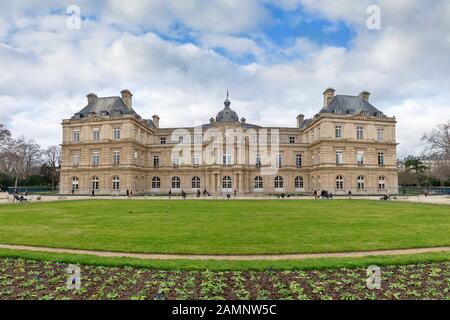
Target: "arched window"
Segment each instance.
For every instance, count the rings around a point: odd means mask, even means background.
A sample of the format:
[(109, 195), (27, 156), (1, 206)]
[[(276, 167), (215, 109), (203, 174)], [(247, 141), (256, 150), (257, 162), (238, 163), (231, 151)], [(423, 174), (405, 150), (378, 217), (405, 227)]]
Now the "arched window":
[(95, 177), (92, 177), (91, 182), (91, 189), (96, 191), (99, 190), (99, 178), (97, 176), (93, 176)]
[(339, 176), (336, 177), (336, 189), (341, 190), (344, 188), (344, 181), (343, 177), (339, 175)]
[(384, 176), (380, 176), (378, 179), (378, 187), (380, 190), (384, 190), (385, 188), (385, 178)]
[(180, 189), (181, 187), (181, 181), (179, 177), (176, 176), (172, 178), (172, 184), (171, 184), (173, 189)]
[(360, 190), (365, 188), (365, 180), (364, 176), (358, 176), (357, 179), (357, 189), (359, 189)]
[(78, 190), (79, 190), (79, 181), (78, 177), (72, 177), (71, 183), (72, 185), (72, 189), (73, 191)]
[(192, 179), (192, 189), (199, 189), (200, 187), (200, 178), (196, 176), (195, 175)]
[(232, 187), (232, 181), (231, 177), (227, 176), (224, 176), (222, 180), (222, 187), (223, 191), (231, 191)]
[(301, 176), (297, 176), (295, 179), (295, 189), (303, 189), (304, 187), (304, 181), (302, 177)]
[(283, 178), (281, 176), (277, 176), (274, 180), (274, 185), (275, 189), (283, 189)]
[(260, 176), (258, 176), (254, 178), (254, 189), (260, 190), (263, 189), (263, 178)]
[(161, 181), (159, 177), (153, 177), (152, 180), (152, 189), (160, 189), (161, 183)]
[(120, 178), (118, 176), (114, 176), (112, 179), (112, 188), (114, 191), (118, 191), (120, 188)]

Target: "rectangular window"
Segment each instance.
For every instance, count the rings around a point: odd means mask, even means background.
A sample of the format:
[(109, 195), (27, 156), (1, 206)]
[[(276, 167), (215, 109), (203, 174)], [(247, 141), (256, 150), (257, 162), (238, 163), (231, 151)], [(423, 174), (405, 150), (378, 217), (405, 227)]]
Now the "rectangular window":
[(99, 141), (100, 139), (100, 130), (96, 128), (97, 129), (93, 129), (93, 140), (95, 141)]
[(384, 164), (384, 153), (382, 152), (378, 152), (378, 164), (379, 166), (383, 166)]
[(114, 151), (113, 154), (113, 165), (116, 166), (120, 164), (120, 152), (118, 151)]
[(197, 144), (201, 144), (203, 142), (202, 137), (202, 135), (196, 135), (195, 138), (195, 143)]
[(302, 154), (296, 154), (296, 167), (298, 167), (298, 168), (302, 166)]
[(93, 152), (92, 155), (92, 165), (94, 166), (98, 166), (99, 164), (99, 152)]
[(121, 132), (120, 128), (114, 128), (113, 131), (113, 138), (117, 140), (121, 138)]
[(377, 131), (377, 140), (379, 141), (383, 141), (384, 139), (384, 129), (382, 128), (378, 128)]
[(336, 151), (335, 155), (336, 157), (336, 165), (342, 165), (343, 163), (343, 158), (342, 151)]
[(364, 151), (357, 151), (356, 159), (357, 165), (362, 166), (364, 163)]
[(155, 167), (159, 167), (160, 163), (160, 160), (159, 155), (154, 155), (153, 158), (153, 166)]
[(231, 154), (227, 153), (226, 152), (223, 156), (223, 165), (231, 165), (232, 163), (232, 158)]
[(356, 137), (358, 140), (362, 140), (363, 138), (363, 134), (364, 130), (363, 127), (357, 127), (356, 130)]
[(160, 144), (166, 144), (166, 137), (160, 137)]
[(342, 127), (341, 125), (337, 125), (336, 127), (335, 125), (335, 138), (342, 138)]
[(280, 154), (279, 153), (276, 157), (276, 166), (280, 168), (282, 167), (282, 155)]
[(197, 153), (196, 152), (193, 156), (192, 162), (193, 166), (197, 167), (198, 165), (199, 167), (200, 161), (200, 155)]
[(296, 138), (291, 136), (290, 138), (289, 136), (289, 142), (290, 144), (294, 144), (296, 142)]
[(74, 166), (78, 166), (79, 164), (79, 159), (80, 161), (79, 154), (77, 153), (73, 155), (73, 164)]
[(260, 167), (261, 165), (261, 157), (258, 153), (256, 156), (255, 163), (257, 167)]
[(174, 156), (173, 158), (172, 156), (172, 164), (174, 168), (175, 166), (175, 168), (179, 166), (179, 158), (178, 156)]
[(78, 130), (73, 130), (73, 142), (79, 142), (80, 140), (80, 131)]

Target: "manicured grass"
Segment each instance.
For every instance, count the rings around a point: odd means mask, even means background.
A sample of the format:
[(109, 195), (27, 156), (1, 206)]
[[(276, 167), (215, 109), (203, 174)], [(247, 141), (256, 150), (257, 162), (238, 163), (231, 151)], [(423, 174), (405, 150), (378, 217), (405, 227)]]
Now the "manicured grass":
[(64, 201), (47, 203), (0, 205), (0, 243), (99, 250), (154, 253), (223, 254), (243, 254), (330, 252), (440, 246), (450, 245), (450, 206), (363, 200), (249, 200), (173, 201), (161, 200), (90, 200), (86, 201)]
[(438, 253), (417, 254), (388, 256), (372, 256), (356, 258), (325, 258), (315, 259), (293, 260), (259, 261), (237, 261), (215, 260), (146, 260), (130, 258), (101, 257), (89, 255), (58, 253), (50, 253), (16, 250), (0, 249), (0, 258), (18, 258), (31, 260), (70, 263), (78, 265), (91, 265), (115, 267), (121, 267), (128, 266), (148, 269), (163, 270), (208, 270), (223, 271), (227, 270), (240, 271), (252, 270), (256, 271), (279, 270), (316, 270), (342, 268), (351, 268), (366, 267), (372, 265), (384, 266), (389, 265), (402, 265), (418, 263), (422, 263), (443, 262), (450, 261), (450, 253), (446, 252)]

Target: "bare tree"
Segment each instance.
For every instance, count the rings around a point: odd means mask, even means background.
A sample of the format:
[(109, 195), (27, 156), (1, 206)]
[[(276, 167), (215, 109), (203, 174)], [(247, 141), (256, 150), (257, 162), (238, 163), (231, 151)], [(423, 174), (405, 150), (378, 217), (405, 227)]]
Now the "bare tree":
[(431, 132), (423, 135), (422, 140), (428, 142), (431, 153), (443, 156), (450, 160), (450, 121), (447, 122), (439, 125), (435, 128), (431, 130)]
[(52, 187), (52, 191), (54, 190), (55, 184), (58, 180), (58, 170), (60, 166), (61, 155), (61, 151), (59, 146), (50, 146), (43, 152), (44, 160), (46, 164), (50, 169)]
[(5, 126), (2, 124), (0, 124), (0, 146), (1, 146), (7, 141), (11, 138), (11, 134), (9, 130), (7, 130)]
[(15, 187), (17, 187), (19, 179), (24, 179), (33, 174), (32, 170), (40, 164), (41, 160), (41, 150), (39, 145), (32, 139), (26, 140), (24, 136), (20, 138), (11, 140), (8, 144), (6, 152), (7, 163), (9, 172), (15, 179)]

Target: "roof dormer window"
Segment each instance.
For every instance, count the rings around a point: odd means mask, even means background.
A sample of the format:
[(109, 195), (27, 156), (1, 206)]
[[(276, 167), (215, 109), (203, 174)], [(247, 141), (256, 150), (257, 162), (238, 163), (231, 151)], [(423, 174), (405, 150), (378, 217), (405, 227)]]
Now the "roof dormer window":
[(92, 117), (93, 116), (97, 114), (94, 112), (89, 112), (88, 115), (88, 117)]
[(100, 115), (101, 113), (101, 116), (108, 116), (109, 112), (108, 114), (108, 111), (101, 111)]

